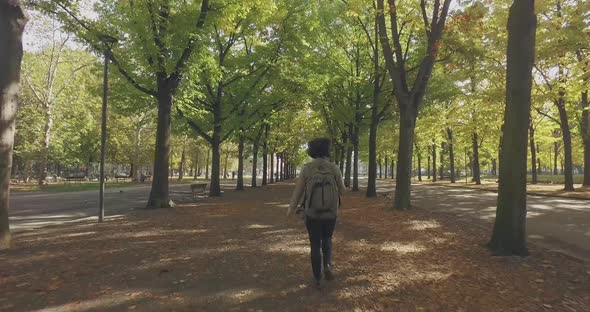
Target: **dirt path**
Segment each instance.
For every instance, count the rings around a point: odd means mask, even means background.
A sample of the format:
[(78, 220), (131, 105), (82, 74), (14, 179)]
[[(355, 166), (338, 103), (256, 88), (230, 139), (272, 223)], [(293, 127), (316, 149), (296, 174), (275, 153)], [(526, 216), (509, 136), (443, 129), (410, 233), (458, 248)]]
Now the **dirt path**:
[(0, 311), (355, 311), (588, 311), (590, 307), (590, 265), (531, 245), (532, 256), (526, 259), (491, 257), (483, 247), (489, 233), (479, 227), (471, 227), (446, 215), (422, 210), (407, 212), (389, 212), (384, 210), (385, 198), (366, 199), (360, 194), (348, 194), (344, 200), (344, 210), (336, 229), (334, 258), (337, 278), (319, 290), (307, 285), (311, 277), (306, 234), (300, 220), (285, 221), (284, 212), (292, 185), (282, 184), (239, 193), (228, 191), (222, 199), (204, 199), (201, 203), (150, 211), (138, 211), (103, 224), (87, 223), (47, 228), (33, 232), (16, 234), (14, 249), (0, 254)]

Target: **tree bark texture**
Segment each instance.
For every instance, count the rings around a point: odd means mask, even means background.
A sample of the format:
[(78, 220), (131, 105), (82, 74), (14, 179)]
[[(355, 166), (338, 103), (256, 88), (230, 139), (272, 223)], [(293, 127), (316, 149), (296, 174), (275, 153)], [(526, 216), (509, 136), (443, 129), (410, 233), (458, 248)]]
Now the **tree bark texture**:
[(473, 181), (476, 185), (480, 185), (481, 183), (481, 172), (480, 168), (479, 151), (479, 138), (477, 132), (474, 131), (472, 135), (473, 160)]
[(563, 170), (564, 178), (564, 191), (574, 191), (573, 172), (572, 145), (571, 132), (570, 130), (568, 117), (565, 105), (565, 95), (564, 91), (559, 91), (559, 98), (556, 104), (558, 109), (560, 120), (560, 126), (562, 135), (564, 150), (564, 172)]
[(253, 150), (252, 169), (252, 176), (251, 187), (257, 187), (257, 167), (259, 148), (259, 141), (258, 139), (254, 142), (253, 146)]
[(181, 160), (179, 166), (179, 175), (178, 180), (181, 181), (184, 179), (184, 173), (186, 165), (186, 150), (185, 146), (183, 146), (181, 154)]
[(345, 146), (347, 147), (346, 154), (346, 171), (345, 176), (344, 183), (346, 187), (350, 187), (351, 186), (352, 168), (352, 163), (353, 145), (348, 141), (352, 141), (352, 125), (349, 125), (349, 129), (348, 134), (345, 138)]
[(454, 143), (454, 141), (452, 129), (449, 126), (447, 129), (448, 145), (449, 151), (450, 171), (450, 182), (452, 183), (456, 183), (455, 168), (454, 146), (453, 141)]
[(394, 200), (394, 209), (405, 210), (411, 207), (410, 195), (413, 146), (414, 135), (417, 112), (410, 107), (409, 103), (405, 105), (406, 109), (402, 110), (400, 114), (400, 133), (398, 149), (397, 176)]
[(526, 213), (527, 147), (528, 126), (530, 121), (531, 88), (532, 84), (532, 68), (534, 63), (536, 20), (534, 1), (526, 0), (515, 0), (511, 6), (507, 25), (508, 33), (506, 91), (506, 108), (504, 116), (505, 133), (511, 134), (503, 136), (503, 145), (500, 163), (500, 173), (498, 199), (495, 222), (491, 239), (487, 246), (496, 254), (501, 255), (517, 255), (524, 256), (528, 255), (528, 251), (526, 239)]
[(441, 145), (440, 160), (440, 164), (439, 168), (440, 174), (440, 180), (444, 180), (444, 156), (446, 147), (445, 142), (442, 142)]
[(270, 127), (269, 124), (265, 124), (264, 127), (264, 131), (263, 152), (263, 169), (262, 184), (263, 186), (268, 184), (268, 179), (267, 181), (268, 175), (268, 140)]
[(244, 178), (243, 180), (244, 172), (244, 143), (245, 139), (242, 131), (241, 130), (240, 134), (238, 148), (238, 164), (237, 181), (236, 190), (239, 191), (243, 191), (244, 189)]
[(171, 111), (173, 98), (172, 91), (165, 80), (158, 80), (158, 111), (156, 137), (156, 143), (152, 184), (149, 198), (147, 208), (162, 208), (171, 207), (173, 204), (169, 197), (169, 180), (170, 148), (171, 126)]
[(431, 152), (432, 150), (432, 181), (435, 182), (437, 181), (437, 164), (436, 159), (437, 161), (436, 143), (435, 145), (433, 142)]
[(531, 166), (532, 184), (537, 184), (538, 182), (537, 169), (537, 161), (535, 138), (535, 130), (534, 126), (531, 121), (529, 128), (529, 142), (531, 154)]
[(584, 152), (584, 169), (583, 186), (587, 187), (590, 186), (590, 105), (588, 99), (588, 91), (583, 91), (581, 97), (582, 114), (581, 123), (581, 130), (583, 138)]
[(10, 190), (10, 176), (12, 169), (12, 164), (16, 114), (18, 106), (18, 99), (20, 92), (20, 85), (21, 63), (23, 54), (22, 41), (22, 36), (27, 20), (26, 14), (19, 1), (1, 1), (0, 6), (0, 58), (0, 250), (9, 248), (11, 240), (8, 217)]
[(274, 153), (273, 151), (270, 155), (270, 184), (273, 184), (275, 182), (274, 173)]

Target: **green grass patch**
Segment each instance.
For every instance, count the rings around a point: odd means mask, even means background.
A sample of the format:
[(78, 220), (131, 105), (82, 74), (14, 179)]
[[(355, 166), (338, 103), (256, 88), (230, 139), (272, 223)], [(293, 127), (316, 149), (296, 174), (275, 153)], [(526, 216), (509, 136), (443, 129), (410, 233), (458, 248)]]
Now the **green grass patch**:
[[(99, 182), (93, 181), (92, 182), (86, 181), (79, 182), (74, 181), (70, 182), (66, 182), (52, 183), (41, 187), (36, 184), (15, 184), (11, 185), (11, 192), (46, 192), (50, 193), (63, 192), (72, 192), (94, 190), (98, 191), (100, 186)], [(107, 180), (105, 187), (106, 189), (131, 187), (138, 186), (151, 186), (151, 180), (143, 183), (134, 183), (129, 181), (116, 181), (108, 182)], [(169, 184), (184, 184), (196, 181), (208, 181), (203, 179), (194, 180), (193, 177), (187, 177), (182, 181), (178, 181), (177, 176), (169, 180)]]
[[(59, 192), (71, 192), (93, 190), (99, 190), (100, 183), (96, 182), (69, 182), (67, 183), (59, 183), (49, 184), (44, 186), (34, 185), (23, 185), (21, 186), (17, 185), (12, 187), (11, 191), (16, 192), (46, 192), (50, 193)], [(131, 187), (141, 185), (136, 183), (126, 182), (113, 182), (109, 183), (106, 183), (105, 188), (107, 189), (114, 188), (118, 188)], [(148, 183), (143, 185), (149, 185)]]

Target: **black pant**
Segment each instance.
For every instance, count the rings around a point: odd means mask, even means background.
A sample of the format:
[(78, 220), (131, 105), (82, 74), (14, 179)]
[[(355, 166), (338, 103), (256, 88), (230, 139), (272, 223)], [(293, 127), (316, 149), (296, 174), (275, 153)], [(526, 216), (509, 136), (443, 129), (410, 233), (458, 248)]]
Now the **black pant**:
[(314, 219), (306, 218), (306, 226), (308, 231), (311, 248), (311, 261), (314, 278), (319, 281), (321, 278), (322, 258), (320, 252), (320, 247), (323, 255), (323, 263), (324, 267), (331, 265), (332, 237), (336, 222), (336, 219)]

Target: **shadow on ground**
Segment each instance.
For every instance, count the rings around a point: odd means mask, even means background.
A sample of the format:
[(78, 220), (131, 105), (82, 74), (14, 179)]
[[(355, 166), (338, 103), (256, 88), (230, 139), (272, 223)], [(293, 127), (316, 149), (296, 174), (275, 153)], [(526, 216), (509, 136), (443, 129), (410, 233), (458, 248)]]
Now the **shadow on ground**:
[(533, 248), (533, 256), (527, 259), (490, 257), (483, 247), (487, 233), (478, 227), (469, 228), (451, 218), (420, 209), (409, 212), (385, 211), (385, 198), (365, 199), (359, 194), (348, 194), (344, 200), (344, 208), (336, 229), (334, 259), (338, 278), (319, 289), (309, 286), (310, 272), (306, 232), (300, 220), (287, 221), (284, 215), (292, 184), (282, 184), (240, 192), (227, 191), (222, 198), (206, 198), (170, 209), (135, 211), (100, 224), (86, 222), (48, 228), (16, 235), (14, 249), (0, 253), (0, 311), (248, 311), (347, 311), (356, 309), (386, 311), (537, 311), (549, 306), (559, 311), (581, 310), (590, 306), (590, 277), (588, 265), (560, 255)]

